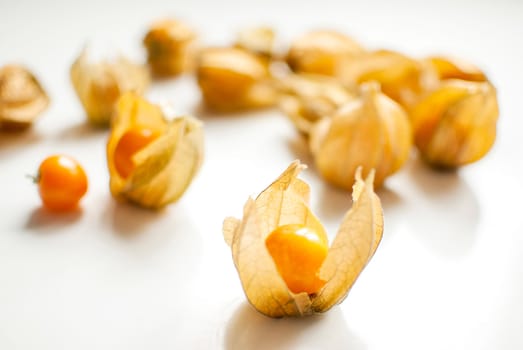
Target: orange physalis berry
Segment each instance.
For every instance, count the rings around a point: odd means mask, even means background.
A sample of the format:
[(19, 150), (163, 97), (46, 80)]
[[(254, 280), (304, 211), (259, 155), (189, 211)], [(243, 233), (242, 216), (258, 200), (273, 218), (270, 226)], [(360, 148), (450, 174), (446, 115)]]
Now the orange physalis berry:
[(135, 165), (132, 158), (135, 154), (156, 139), (160, 134), (156, 131), (148, 128), (138, 127), (133, 127), (124, 133), (118, 142), (114, 152), (114, 165), (117, 171), (122, 178), (127, 178), (131, 174), (135, 167)]
[(80, 199), (86, 194), (88, 187), (88, 182), (87, 177), (83, 168), (76, 160), (71, 157), (63, 155), (54, 155), (45, 159), (41, 164), (39, 168), (37, 177), (35, 178), (43, 204), (47, 208), (54, 211), (68, 211), (76, 208)]
[(298, 293), (305, 292), (309, 294), (315, 294), (326, 283), (318, 277), (319, 270), (328, 253), (328, 246), (326, 235), (315, 231), (305, 226), (297, 224), (290, 224), (278, 227), (265, 239), (266, 246), (276, 265), (278, 271), (290, 290), (294, 293)]

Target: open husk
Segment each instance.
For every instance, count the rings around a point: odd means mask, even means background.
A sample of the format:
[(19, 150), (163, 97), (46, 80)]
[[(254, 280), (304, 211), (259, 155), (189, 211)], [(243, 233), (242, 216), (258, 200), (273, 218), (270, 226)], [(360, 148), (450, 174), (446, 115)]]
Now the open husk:
[(148, 86), (149, 80), (149, 76), (147, 71), (144, 66), (135, 64), (123, 57), (120, 57), (113, 62), (105, 61), (94, 63), (89, 61), (88, 55), (85, 49), (71, 66), (70, 73), (71, 80), (75, 90), (86, 112), (88, 121), (94, 125), (105, 126), (109, 125), (114, 106), (119, 97), (126, 92), (134, 92), (138, 94), (142, 94)]
[(401, 106), (379, 91), (379, 86), (375, 83), (362, 84), (360, 96), (339, 108), (331, 118), (325, 118), (314, 125), (309, 138), (309, 145), (319, 172), (329, 183), (348, 190), (354, 182), (354, 173), (358, 167), (362, 167), (364, 176), (370, 173), (371, 169), (375, 169), (375, 188), (380, 187), (386, 178), (401, 168), (408, 158), (412, 144), (411, 129), (407, 115)]
[[(132, 93), (125, 93), (118, 101), (115, 108), (115, 116), (107, 146), (107, 159), (110, 176), (110, 189), (113, 197), (125, 199), (144, 207), (157, 209), (175, 201), (182, 196), (200, 167), (203, 159), (203, 132), (201, 123), (190, 116), (184, 116), (168, 121), (159, 107)], [(120, 138), (133, 126), (142, 126), (158, 132), (162, 135), (135, 154), (133, 158), (136, 167), (129, 177), (125, 179), (120, 176), (114, 165), (114, 152)]]
[(353, 206), (345, 215), (327, 255), (319, 271), (319, 278), (327, 282), (316, 294), (292, 293), (278, 272), (277, 268), (265, 245), (265, 239), (277, 227), (288, 224), (302, 224), (318, 231), (324, 231), (322, 225), (309, 208), (309, 185), (296, 177), (305, 167), (295, 160), (273, 183), (258, 195), (256, 199), (249, 198), (244, 207), (244, 211), (242, 220), (230, 217), (225, 219), (223, 227), (224, 238), (231, 248), (233, 260), (247, 298), (256, 310), (270, 317), (303, 316), (325, 312), (344, 299), (362, 270), (372, 257), (381, 239), (383, 231), (383, 221), (381, 204), (373, 189), (373, 172), (363, 181), (360, 170), (357, 173), (353, 193)]
[(46, 93), (34, 75), (24, 67), (17, 65), (6, 65), (0, 69), (0, 129), (5, 130), (20, 130), (28, 128), (37, 117), (41, 113), (46, 109), (49, 103), (49, 99)]
[(198, 82), (205, 104), (212, 109), (219, 111), (230, 111), (264, 107), (276, 104), (277, 94), (272, 81), (267, 64), (254, 54), (238, 48), (209, 48), (201, 51), (197, 64), (196, 72)]
[(483, 157), (490, 149), (494, 143), (496, 136), (496, 126), (499, 114), (496, 90), (490, 83), (459, 80), (448, 80), (442, 82), (441, 86), (421, 101), (410, 113), (413, 128), (415, 144), (423, 159), (434, 166), (448, 168), (453, 168), (477, 161)]

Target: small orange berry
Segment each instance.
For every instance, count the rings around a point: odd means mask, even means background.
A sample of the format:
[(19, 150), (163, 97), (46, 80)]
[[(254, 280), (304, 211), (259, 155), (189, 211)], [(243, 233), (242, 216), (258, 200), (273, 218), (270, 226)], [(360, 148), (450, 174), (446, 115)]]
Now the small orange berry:
[(328, 245), (326, 236), (323, 232), (319, 233), (306, 226), (297, 224), (290, 224), (277, 227), (266, 239), (266, 246), (275, 263), (280, 274), (290, 290), (294, 293), (305, 292), (309, 294), (315, 294), (326, 283), (318, 277), (319, 270), (328, 253)]
[(36, 181), (43, 204), (47, 208), (54, 211), (68, 211), (76, 208), (80, 199), (86, 194), (88, 187), (88, 182), (87, 177), (83, 168), (76, 160), (71, 157), (63, 155), (54, 155), (47, 158), (40, 164)]

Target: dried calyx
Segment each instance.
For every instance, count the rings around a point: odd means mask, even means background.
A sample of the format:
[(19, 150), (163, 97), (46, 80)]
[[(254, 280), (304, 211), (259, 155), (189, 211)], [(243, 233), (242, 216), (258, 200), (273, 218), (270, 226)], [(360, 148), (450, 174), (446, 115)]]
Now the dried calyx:
[(338, 67), (344, 60), (353, 58), (358, 56), (365, 52), (361, 45), (349, 37), (339, 32), (332, 30), (316, 30), (305, 34), (295, 40), (291, 45), (286, 58), (287, 63), (294, 72), (301, 73), (309, 73), (336, 76)]
[(499, 111), (495, 89), (489, 82), (478, 82), (459, 80), (448, 80), (441, 83), (439, 87), (416, 105), (410, 114), (416, 146), (422, 156), (428, 163), (437, 167), (452, 168), (474, 162), (482, 158), (491, 149), (496, 137), (496, 127)]
[(324, 118), (314, 125), (310, 134), (309, 144), (318, 170), (325, 180), (341, 188), (350, 189), (354, 181), (354, 173), (358, 167), (362, 167), (364, 176), (375, 168), (375, 186), (380, 187), (388, 176), (398, 171), (408, 158), (412, 142), (412, 137), (408, 117), (403, 108), (379, 91), (378, 85), (374, 83), (362, 84), (360, 97), (348, 102), (338, 109), (331, 118)]
[[(127, 93), (118, 100), (115, 110), (115, 115), (107, 147), (107, 159), (110, 176), (110, 189), (114, 197), (124, 199), (147, 208), (159, 209), (179, 199), (189, 186), (200, 167), (203, 159), (203, 132), (201, 123), (190, 116), (183, 116), (167, 120), (161, 108), (148, 102), (135, 94)], [(135, 149), (130, 159), (131, 163), (128, 171), (122, 171), (123, 167), (119, 165), (118, 156), (120, 142), (124, 136), (136, 130), (146, 130), (152, 137)]]
[(198, 59), (196, 71), (198, 82), (205, 104), (212, 109), (220, 111), (230, 111), (270, 106), (276, 103), (277, 95), (268, 67), (259, 57), (242, 49), (234, 48), (209, 48), (202, 51)]
[(194, 30), (184, 23), (180, 21), (172, 19), (166, 19), (154, 23), (149, 30), (144, 38), (143, 42), (148, 54), (148, 63), (154, 76), (163, 77), (175, 76), (191, 69), (193, 65), (195, 50), (195, 41), (197, 36)]
[(24, 67), (17, 65), (8, 65), (0, 68), (0, 129), (5, 130), (22, 130), (27, 128), (32, 125), (33, 121), (46, 109), (49, 103), (49, 99), (46, 93), (34, 75)]
[[(296, 177), (304, 167), (296, 160), (268, 187), (254, 199), (250, 198), (245, 205), (242, 220), (230, 217), (225, 219), (223, 228), (224, 238), (231, 248), (233, 260), (247, 298), (256, 310), (270, 317), (303, 316), (325, 312), (344, 299), (362, 270), (372, 257), (381, 239), (383, 231), (383, 221), (381, 204), (373, 189), (373, 172), (364, 181), (359, 170), (355, 176), (356, 180), (353, 190), (353, 206), (345, 215), (334, 239), (326, 254), (323, 253), (323, 247), (326, 243), (323, 226), (309, 209), (309, 185)], [(273, 233), (296, 228), (318, 233), (318, 250), (303, 242), (296, 246), (306, 249), (299, 254), (302, 263), (317, 270), (312, 283), (295, 282), (298, 276), (290, 276), (285, 273), (287, 266), (281, 264), (287, 259), (277, 259), (278, 251), (273, 249), (274, 243)], [(287, 239), (283, 234), (278, 236), (279, 243)], [(307, 253), (315, 254), (308, 258)]]
[(307, 136), (309, 135), (315, 123), (324, 118), (328, 118), (332, 117), (337, 109), (342, 105), (356, 97), (355, 93), (344, 86), (337, 80), (333, 78), (319, 75), (295, 74), (290, 74), (279, 81), (280, 100), (279, 105), (281, 109), (289, 118), (300, 132)]
[(135, 64), (123, 57), (119, 57), (115, 62), (103, 61), (96, 63), (90, 62), (86, 50), (84, 50), (73, 64), (70, 70), (71, 81), (80, 100), (86, 112), (88, 121), (94, 125), (105, 126), (109, 125), (114, 106), (119, 97), (126, 92), (133, 92), (138, 94), (142, 94), (148, 86), (149, 80), (149, 76), (147, 71), (144, 66)]

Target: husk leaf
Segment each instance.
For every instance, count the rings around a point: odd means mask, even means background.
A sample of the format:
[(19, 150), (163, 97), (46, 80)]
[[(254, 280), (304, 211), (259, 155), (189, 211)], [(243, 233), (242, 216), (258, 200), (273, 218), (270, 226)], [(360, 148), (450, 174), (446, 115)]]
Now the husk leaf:
[(309, 135), (315, 123), (322, 119), (331, 117), (338, 108), (343, 104), (355, 98), (355, 94), (350, 91), (337, 80), (329, 77), (317, 75), (305, 74), (290, 74), (279, 81), (279, 89), (282, 96), (279, 104), (281, 109), (289, 118), (298, 130), (304, 134)]
[(470, 81), (484, 82), (488, 80), (484, 72), (474, 65), (470, 63), (453, 57), (434, 56), (426, 59), (434, 68), (440, 80), (458, 79)]
[(380, 200), (373, 191), (374, 171), (371, 172), (364, 182), (361, 177), (361, 167), (355, 175), (356, 181), (353, 192), (353, 206), (347, 213), (342, 222), (325, 260), (321, 267), (319, 277), (327, 282), (313, 300), (313, 309), (319, 312), (324, 312), (344, 300), (357, 278), (374, 254), (381, 240), (383, 232), (383, 215)]
[[(144, 207), (157, 209), (175, 201), (181, 196), (188, 187), (203, 161), (203, 133), (200, 122), (189, 116), (179, 117), (171, 121), (166, 121), (160, 108), (153, 105), (133, 94), (129, 93), (122, 96), (117, 104), (114, 123), (107, 147), (107, 156), (109, 169), (111, 177), (110, 186), (113, 196), (125, 199)], [(136, 125), (149, 128), (160, 133), (159, 137), (134, 155), (133, 160), (136, 166), (133, 172), (127, 179), (123, 179), (115, 168), (113, 160), (114, 151), (119, 140), (126, 131)]]
[(100, 126), (109, 126), (114, 106), (119, 97), (126, 92), (134, 92), (138, 94), (143, 94), (149, 83), (149, 76), (145, 67), (135, 64), (123, 57), (119, 57), (115, 62), (110, 62), (104, 61), (96, 63), (91, 63), (88, 58), (87, 50), (83, 50), (79, 57), (74, 62), (70, 70), (70, 75), (73, 86), (86, 112), (87, 118), (90, 123)]

